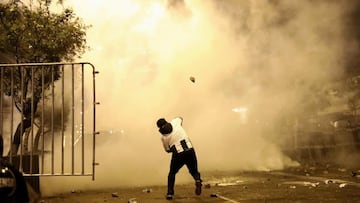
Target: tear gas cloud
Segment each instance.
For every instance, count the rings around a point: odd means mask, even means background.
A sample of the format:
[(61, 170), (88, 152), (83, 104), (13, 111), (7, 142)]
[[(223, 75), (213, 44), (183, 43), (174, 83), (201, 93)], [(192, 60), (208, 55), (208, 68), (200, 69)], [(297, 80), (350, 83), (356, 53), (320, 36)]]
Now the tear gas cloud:
[[(206, 1), (186, 0), (184, 7), (169, 7), (166, 0), (119, 0), (97, 1), (74, 0), (65, 2), (88, 24), (93, 25), (88, 31), (88, 43), (91, 49), (81, 60), (93, 63), (100, 72), (96, 79), (97, 100), (102, 103), (97, 109), (97, 129), (103, 132), (97, 142), (97, 160), (100, 164), (96, 169), (96, 181), (87, 186), (91, 188), (137, 185), (166, 184), (170, 155), (164, 152), (155, 123), (159, 117), (170, 118), (181, 115), (184, 119), (183, 125), (192, 140), (197, 152), (200, 172), (216, 170), (268, 170), (279, 169), (298, 164), (282, 153), (279, 145), (290, 144), (291, 134), (281, 133), (273, 124), (283, 118), (302, 111), (304, 101), (299, 98), (307, 98), (308, 90), (342, 75), (344, 59), (342, 51), (344, 45), (342, 17), (351, 6), (343, 1)], [(192, 180), (185, 169), (181, 169), (177, 182)], [(62, 188), (76, 187), (72, 181), (68, 186), (62, 181), (58, 188), (45, 188), (58, 191)], [(190, 75), (196, 78), (195, 84), (189, 80)], [(109, 130), (118, 132), (110, 135)]]

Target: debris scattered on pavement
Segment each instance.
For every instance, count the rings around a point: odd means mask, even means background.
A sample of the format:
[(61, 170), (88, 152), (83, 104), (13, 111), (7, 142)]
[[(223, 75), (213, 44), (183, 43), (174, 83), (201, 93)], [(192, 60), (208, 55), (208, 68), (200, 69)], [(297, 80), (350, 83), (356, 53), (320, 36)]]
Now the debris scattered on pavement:
[(352, 177), (356, 177), (357, 176), (357, 172), (353, 171), (351, 171)]
[(346, 172), (346, 169), (344, 168), (338, 168), (338, 171), (342, 172)]
[(347, 184), (345, 183), (343, 183), (339, 185), (340, 188), (344, 188)]
[(239, 185), (237, 183), (218, 183), (217, 186), (230, 186)]
[(151, 193), (152, 191), (152, 189), (150, 188), (146, 188), (142, 190), (142, 192), (147, 193)]
[(82, 191), (78, 190), (71, 190), (71, 193), (80, 193)]
[(321, 183), (317, 182), (315, 183), (309, 182), (303, 182), (304, 186), (309, 186), (316, 187)]
[(204, 188), (209, 189), (211, 188), (211, 185), (209, 184), (205, 184)]
[(334, 183), (334, 181), (327, 179), (329, 180), (325, 180), (324, 183), (327, 184)]
[(239, 185), (245, 182), (244, 181), (244, 180), (239, 179), (239, 177), (231, 177), (229, 178), (223, 178), (219, 180), (215, 180), (208, 183), (210, 186), (210, 184), (214, 186), (232, 186)]
[(118, 193), (116, 192), (114, 193), (112, 193), (111, 196), (114, 197), (119, 197)]
[[(320, 183), (319, 182), (315, 182), (301, 181), (292, 181), (288, 182), (284, 182), (284, 184), (288, 184), (292, 185), (289, 187), (293, 189), (297, 187), (294, 185), (301, 185), (305, 186), (316, 187), (320, 185)], [(293, 186), (295, 187), (292, 187)]]
[(137, 202), (136, 198), (130, 198), (127, 203), (137, 203)]
[(217, 193), (213, 193), (209, 195), (211, 196), (209, 197), (213, 197), (218, 198), (224, 200), (228, 202), (236, 203), (240, 203), (238, 201), (234, 200), (218, 194)]
[(292, 189), (296, 189), (296, 186), (293, 185), (288, 188)]

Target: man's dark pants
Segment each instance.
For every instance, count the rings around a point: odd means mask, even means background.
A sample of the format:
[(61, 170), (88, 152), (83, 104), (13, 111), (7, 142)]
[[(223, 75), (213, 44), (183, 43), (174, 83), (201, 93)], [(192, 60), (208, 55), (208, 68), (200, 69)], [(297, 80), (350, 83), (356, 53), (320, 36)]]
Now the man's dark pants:
[(180, 153), (173, 152), (172, 155), (170, 166), (170, 170), (168, 176), (168, 191), (167, 195), (168, 194), (174, 195), (174, 191), (175, 177), (178, 171), (185, 165), (186, 165), (189, 171), (189, 172), (195, 180), (196, 181), (201, 181), (200, 174), (198, 170), (196, 154), (195, 155), (195, 150), (192, 148), (188, 150)]

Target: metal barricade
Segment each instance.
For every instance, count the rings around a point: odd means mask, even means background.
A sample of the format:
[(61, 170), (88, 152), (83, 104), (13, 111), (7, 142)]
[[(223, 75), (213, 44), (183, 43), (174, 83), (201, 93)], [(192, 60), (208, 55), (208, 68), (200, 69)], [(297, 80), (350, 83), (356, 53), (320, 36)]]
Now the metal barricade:
[(0, 133), (4, 141), (4, 158), (8, 158), (10, 162), (18, 166), (25, 176), (91, 176), (95, 180), (95, 168), (97, 164), (95, 160), (96, 128), (96, 105), (100, 104), (96, 100), (95, 81), (97, 72), (92, 64), (87, 62), (77, 63), (37, 63), (15, 64), (0, 64)]

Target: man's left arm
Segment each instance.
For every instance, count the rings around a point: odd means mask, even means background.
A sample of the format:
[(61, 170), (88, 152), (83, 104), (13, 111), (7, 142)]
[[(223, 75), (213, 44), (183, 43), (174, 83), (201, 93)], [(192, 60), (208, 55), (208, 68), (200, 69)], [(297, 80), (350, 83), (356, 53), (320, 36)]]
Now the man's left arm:
[(164, 139), (162, 139), (162, 143), (164, 148), (167, 153), (168, 153), (172, 152), (170, 150), (170, 148), (166, 140)]

